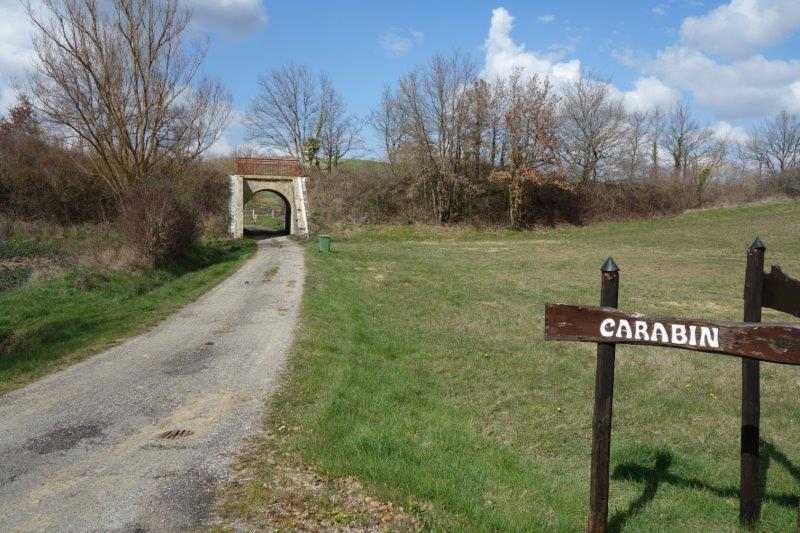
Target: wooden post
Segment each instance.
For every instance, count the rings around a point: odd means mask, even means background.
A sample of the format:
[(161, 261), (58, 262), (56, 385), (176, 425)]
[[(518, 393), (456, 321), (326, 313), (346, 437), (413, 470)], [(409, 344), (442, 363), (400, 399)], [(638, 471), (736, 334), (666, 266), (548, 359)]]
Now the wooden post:
[[(595, 397), (593, 423), (592, 448), (590, 483), (590, 507), (587, 531), (591, 533), (603, 533), (607, 531), (609, 482), (610, 443), (611, 439), (615, 352), (615, 343), (597, 343), (597, 361), (595, 383)], [(601, 306), (616, 308), (618, 304), (619, 280), (619, 268), (610, 256), (601, 268)]]
[[(761, 499), (760, 488), (759, 455), (760, 384), (760, 361), (749, 359), (742, 359), (742, 382), (740, 482), (740, 521), (745, 524), (755, 522), (759, 519)], [(748, 250), (744, 292), (744, 322), (761, 322), (762, 301), (763, 297), (765, 245), (757, 237)]]

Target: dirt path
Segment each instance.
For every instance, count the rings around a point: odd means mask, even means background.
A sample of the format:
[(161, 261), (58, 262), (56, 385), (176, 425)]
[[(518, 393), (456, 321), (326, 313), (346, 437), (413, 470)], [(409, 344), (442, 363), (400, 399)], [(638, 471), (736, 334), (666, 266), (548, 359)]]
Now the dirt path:
[(216, 485), (227, 476), (227, 465), (247, 435), (258, 431), (264, 400), (275, 386), (276, 376), (286, 357), (298, 313), (304, 275), (302, 248), (287, 238), (261, 241), (258, 252), (240, 270), (196, 302), (189, 305), (151, 331), (85, 361), (0, 398), (0, 531), (154, 531), (185, 529), (204, 523)]

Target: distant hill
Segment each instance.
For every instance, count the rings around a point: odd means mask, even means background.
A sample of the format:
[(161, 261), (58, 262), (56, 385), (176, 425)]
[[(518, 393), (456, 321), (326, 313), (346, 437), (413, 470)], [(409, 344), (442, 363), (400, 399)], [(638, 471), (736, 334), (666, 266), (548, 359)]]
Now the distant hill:
[(341, 162), (340, 161), (339, 168), (344, 171), (369, 170), (376, 170), (374, 171), (382, 170), (389, 164), (383, 161), (367, 159), (349, 159)]

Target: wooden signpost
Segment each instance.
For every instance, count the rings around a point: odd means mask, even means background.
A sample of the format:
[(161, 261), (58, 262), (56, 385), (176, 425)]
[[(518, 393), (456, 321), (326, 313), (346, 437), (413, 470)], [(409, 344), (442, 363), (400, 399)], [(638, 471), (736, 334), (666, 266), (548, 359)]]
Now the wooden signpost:
[(610, 448), (614, 378), (615, 344), (631, 344), (659, 346), (742, 357), (742, 400), (740, 520), (745, 523), (757, 521), (760, 515), (759, 450), (760, 388), (759, 383), (759, 361), (796, 365), (800, 365), (800, 323), (761, 323), (761, 309), (765, 306), (800, 317), (800, 281), (788, 277), (775, 265), (769, 273), (763, 271), (765, 248), (758, 238), (748, 250), (744, 292), (744, 322), (713, 321), (698, 319), (651, 317), (618, 311), (619, 269), (611, 257), (602, 265), (600, 307), (559, 304), (547, 304), (545, 312), (545, 336), (546, 340), (590, 342), (597, 343), (597, 357), (590, 482), (590, 508), (588, 520), (588, 532), (603, 532), (607, 531)]

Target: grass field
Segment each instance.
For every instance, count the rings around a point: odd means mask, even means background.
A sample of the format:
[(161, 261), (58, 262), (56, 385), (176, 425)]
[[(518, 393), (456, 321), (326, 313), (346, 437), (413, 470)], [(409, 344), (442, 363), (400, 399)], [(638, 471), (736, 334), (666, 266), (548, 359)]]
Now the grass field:
[[(303, 322), (284, 385), (272, 403), (266, 438), (245, 460), (256, 476), (227, 496), (226, 519), (263, 514), (274, 501), (275, 455), (301, 461), (325, 477), (357, 479), (373, 497), (414, 512), (425, 527), (436, 530), (573, 531), (585, 529), (595, 357), (594, 345), (543, 341), (543, 309), (545, 302), (597, 303), (600, 271), (605, 256), (612, 255), (621, 267), (621, 309), (668, 315), (741, 319), (745, 250), (757, 234), (767, 243), (767, 263), (780, 263), (786, 272), (800, 276), (800, 203), (783, 202), (687, 213), (676, 218), (519, 233), (401, 227), (375, 228), (334, 236), (335, 253), (323, 256), (308, 244), (309, 273), (303, 309)], [(614, 531), (738, 531), (739, 441), (739, 359), (674, 350), (621, 346), (617, 356), (609, 520)], [(800, 368), (766, 364), (762, 366), (762, 453), (767, 474), (761, 526), (766, 531), (795, 529), (800, 478)], [(329, 517), (341, 522), (333, 497), (325, 497)], [(765, 311), (765, 320), (776, 320), (779, 314)]]
[[(182, 264), (171, 269), (147, 270), (113, 270), (84, 266), (71, 267), (58, 275), (31, 282), (0, 292), (0, 394), (29, 382), (44, 374), (81, 359), (153, 324), (199, 296), (232, 272), (252, 253), (255, 247), (253, 241), (212, 241), (197, 246)], [(7, 242), (0, 246), (0, 254), (13, 257), (57, 254), (63, 252), (52, 245), (35, 244), (28, 241)]]
[(254, 217), (252, 213), (247, 213), (244, 226), (247, 229), (253, 231), (268, 231), (275, 232), (284, 230), (284, 219), (282, 215), (280, 218), (271, 216), (269, 213), (255, 213)]

